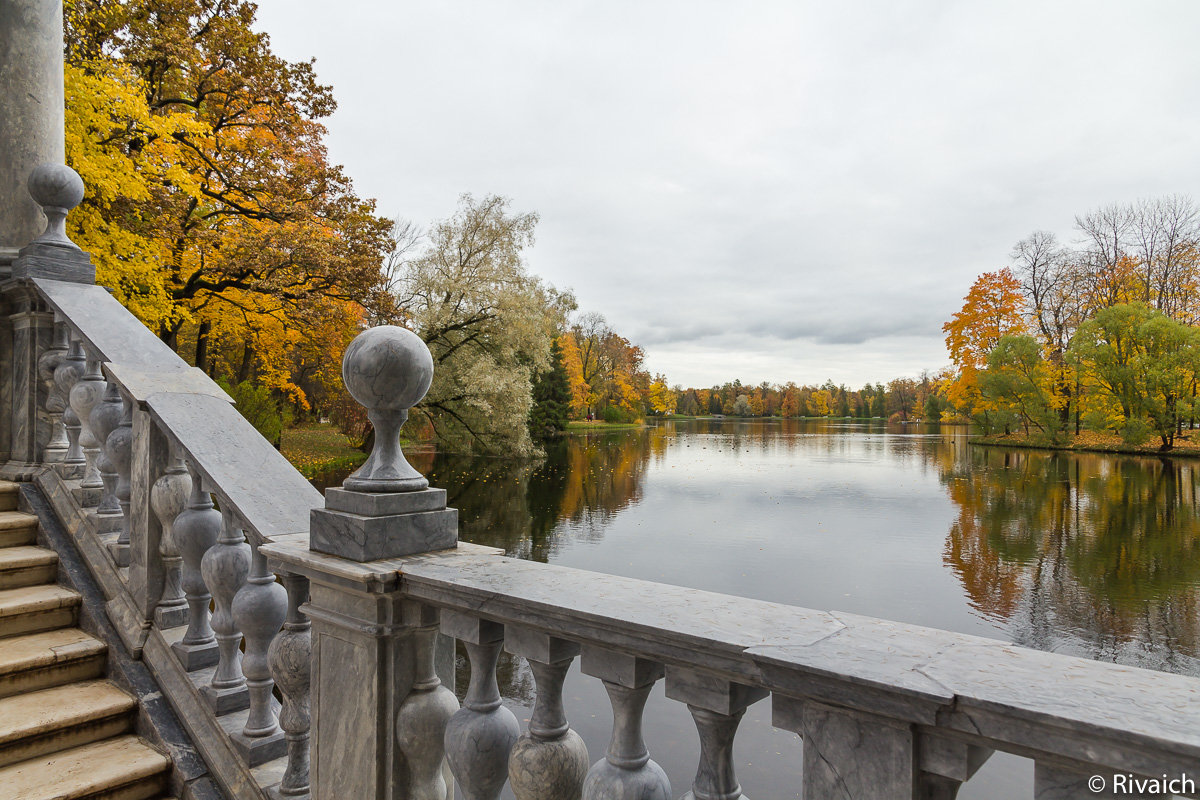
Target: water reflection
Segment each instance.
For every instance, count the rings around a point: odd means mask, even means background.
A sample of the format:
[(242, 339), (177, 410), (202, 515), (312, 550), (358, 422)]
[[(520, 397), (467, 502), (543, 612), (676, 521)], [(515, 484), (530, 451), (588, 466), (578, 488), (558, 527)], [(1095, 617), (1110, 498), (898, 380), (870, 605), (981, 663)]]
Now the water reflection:
[(550, 561), (565, 538), (591, 540), (601, 539), (613, 515), (640, 501), (644, 473), (651, 460), (662, 457), (669, 436), (662, 428), (567, 437), (548, 443), (545, 458), (537, 460), (489, 459), (440, 454), (414, 458), (414, 466), (428, 476), (432, 485), (447, 489), (449, 505), (460, 509), (460, 536), (465, 540), (503, 548), (508, 556), (543, 562)]
[(1012, 640), (1023, 645), (1178, 672), (1200, 674), (1197, 616), (1200, 579), (1200, 521), (1196, 506), (1196, 464), (1162, 459), (971, 448), (969, 456), (943, 472), (943, 480), (960, 513), (947, 534), (944, 561), (960, 578), (972, 609), (1006, 624)]

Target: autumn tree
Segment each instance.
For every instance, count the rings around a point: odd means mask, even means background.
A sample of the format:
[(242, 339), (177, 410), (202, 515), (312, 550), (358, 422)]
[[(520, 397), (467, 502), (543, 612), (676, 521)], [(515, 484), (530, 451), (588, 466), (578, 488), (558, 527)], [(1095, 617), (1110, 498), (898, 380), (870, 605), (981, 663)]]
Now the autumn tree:
[(396, 306), (430, 349), (435, 363), (433, 385), (417, 410), (428, 419), (440, 440), (451, 449), (523, 454), (534, 450), (526, 422), (533, 403), (532, 385), (535, 375), (550, 369), (554, 324), (555, 293), (526, 270), (522, 252), (533, 243), (537, 214), (509, 212), (509, 200), (498, 196), (477, 198), (463, 194), (455, 215), (434, 225), (423, 253), (408, 262), (396, 285)]
[(1102, 310), (1081, 326), (1069, 355), (1081, 368), (1098, 399), (1095, 413), (1102, 425), (1118, 431), (1128, 443), (1140, 443), (1151, 431), (1161, 437), (1163, 450), (1170, 448), (1182, 420), (1191, 414), (1194, 401), (1193, 390), (1200, 361), (1200, 332), (1141, 304), (1119, 304)]
[[(341, 169), (328, 163), (320, 120), (334, 111), (331, 90), (317, 81), (310, 62), (291, 63), (273, 54), (267, 35), (253, 30), (255, 5), (244, 0), (72, 0), (65, 7), (69, 143), (93, 194), (77, 224), (88, 227), (80, 241), (106, 240), (98, 258), (100, 275), (139, 316), (196, 363), (210, 367), (219, 360), (248, 363), (255, 377), (286, 393), (296, 384), (283, 374), (292, 358), (278, 332), (298, 329), (298, 320), (313, 304), (336, 301), (364, 304), (377, 297), (388, 222), (374, 215), (373, 204), (357, 197)], [(216, 358), (212, 350), (219, 345), (232, 351)]]
[(649, 388), (647, 400), (649, 408), (654, 415), (672, 414), (676, 411), (678, 394), (668, 386), (666, 377), (660, 373), (655, 375), (653, 381), (649, 384)]
[(645, 355), (642, 349), (614, 331), (600, 314), (588, 313), (580, 316), (571, 326), (570, 333), (578, 352), (578, 376), (581, 387), (586, 386), (587, 405), (608, 419), (629, 421), (640, 417), (649, 399), (651, 381), (649, 375), (642, 366)]
[(1007, 429), (1012, 418), (1018, 419), (1027, 436), (1032, 428), (1043, 434), (1052, 434), (1059, 430), (1051, 397), (1052, 371), (1042, 356), (1040, 342), (1029, 334), (1003, 336), (988, 356), (986, 372), (981, 375), (980, 390), (997, 417), (992, 424), (1003, 425)]
[(976, 279), (964, 301), (963, 307), (943, 326), (950, 355), (958, 373), (947, 388), (947, 397), (954, 406), (967, 415), (986, 410), (981, 404), (982, 397), (979, 388), (979, 374), (986, 366), (987, 356), (1004, 335), (1024, 333), (1023, 306), (1020, 283), (1009, 268), (1004, 268), (994, 272), (985, 272)]

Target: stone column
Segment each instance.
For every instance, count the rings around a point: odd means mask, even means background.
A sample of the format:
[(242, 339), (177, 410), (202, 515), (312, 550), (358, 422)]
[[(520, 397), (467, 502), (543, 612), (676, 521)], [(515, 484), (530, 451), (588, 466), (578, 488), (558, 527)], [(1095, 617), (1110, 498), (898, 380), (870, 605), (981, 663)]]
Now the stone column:
[[(23, 480), (32, 477), (40, 467), (43, 447), (50, 442), (50, 423), (38, 413), (48, 396), (47, 388), (39, 381), (38, 367), (44, 353), (53, 346), (54, 319), (28, 279), (39, 277), (90, 283), (94, 281), (94, 269), (89, 256), (65, 236), (66, 214), (82, 200), (84, 193), (82, 181), (74, 171), (62, 164), (42, 164), (31, 173), (27, 192), (48, 218), (45, 231), (21, 249), (0, 283), (0, 290), (5, 296), (5, 303), (14, 313), (10, 314), (7, 336), (10, 354), (5, 356), (8, 368), (2, 378), (7, 385), (0, 397), (7, 404), (1, 411), (11, 427), (7, 435), (8, 461), (0, 471), (0, 478)], [(5, 14), (12, 6), (1, 6)], [(0, 67), (5, 66), (0, 53)], [(16, 3), (18, 9), (26, 3)], [(5, 213), (0, 209), (0, 221)]]
[(536, 695), (527, 733), (521, 736), (513, 748), (508, 767), (510, 785), (518, 800), (580, 800), (582, 785), (590, 766), (586, 745), (578, 734), (570, 728), (565, 711), (562, 690), (569, 667), (581, 650), (578, 644), (530, 629), (506, 625), (505, 650), (526, 659), (535, 677)]
[(5, 75), (5, 89), (0, 94), (0, 152), (5, 155), (0, 161), (0, 276), (7, 272), (18, 250), (39, 234), (44, 225), (42, 212), (25, 189), (31, 171), (42, 163), (65, 163), (64, 138), (63, 12), (61, 0), (6, 0), (0, 7), (0, 74)]

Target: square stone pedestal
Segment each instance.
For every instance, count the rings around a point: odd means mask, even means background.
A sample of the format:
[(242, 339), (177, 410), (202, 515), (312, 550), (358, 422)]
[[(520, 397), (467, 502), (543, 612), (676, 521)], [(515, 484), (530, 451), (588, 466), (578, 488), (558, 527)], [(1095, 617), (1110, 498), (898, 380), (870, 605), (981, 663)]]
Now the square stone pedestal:
[(338, 556), (359, 562), (366, 562), (451, 548), (457, 544), (457, 509), (446, 508), (446, 490), (433, 488), (404, 493), (369, 493), (334, 488), (326, 490), (326, 508), (311, 511), (310, 547), (313, 551)]

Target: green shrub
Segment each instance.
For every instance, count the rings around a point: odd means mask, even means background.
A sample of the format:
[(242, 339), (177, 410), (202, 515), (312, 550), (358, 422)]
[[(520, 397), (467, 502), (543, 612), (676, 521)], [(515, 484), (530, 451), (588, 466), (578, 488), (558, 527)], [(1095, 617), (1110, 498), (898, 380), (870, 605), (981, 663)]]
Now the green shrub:
[(280, 445), (282, 429), (291, 425), (292, 417), (290, 410), (281, 411), (278, 403), (266, 387), (254, 384), (250, 379), (234, 385), (222, 378), (216, 382), (233, 398), (237, 410), (258, 432), (278, 449)]

